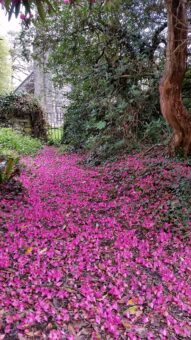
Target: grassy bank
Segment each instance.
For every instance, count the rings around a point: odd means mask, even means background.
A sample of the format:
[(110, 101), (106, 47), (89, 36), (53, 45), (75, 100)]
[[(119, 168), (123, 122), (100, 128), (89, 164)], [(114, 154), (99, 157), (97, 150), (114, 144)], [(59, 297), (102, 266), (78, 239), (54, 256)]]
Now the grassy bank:
[(24, 155), (35, 154), (42, 146), (42, 144), (40, 140), (27, 136), (8, 128), (0, 128), (0, 153), (3, 154), (14, 152), (18, 153), (20, 155)]

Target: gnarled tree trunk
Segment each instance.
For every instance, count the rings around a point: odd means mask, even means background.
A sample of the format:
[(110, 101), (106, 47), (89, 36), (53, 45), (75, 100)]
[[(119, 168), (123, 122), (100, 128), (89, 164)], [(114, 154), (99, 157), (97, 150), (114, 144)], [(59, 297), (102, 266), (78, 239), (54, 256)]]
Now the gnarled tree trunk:
[(171, 154), (174, 154), (177, 148), (182, 148), (186, 157), (191, 152), (191, 120), (187, 111), (183, 104), (181, 92), (183, 80), (185, 75), (187, 63), (187, 41), (188, 35), (187, 0), (166, 0), (168, 19), (168, 29), (166, 61), (165, 70), (159, 86), (160, 94), (160, 100), (161, 110), (164, 117), (173, 130), (173, 134), (169, 146), (169, 150)]

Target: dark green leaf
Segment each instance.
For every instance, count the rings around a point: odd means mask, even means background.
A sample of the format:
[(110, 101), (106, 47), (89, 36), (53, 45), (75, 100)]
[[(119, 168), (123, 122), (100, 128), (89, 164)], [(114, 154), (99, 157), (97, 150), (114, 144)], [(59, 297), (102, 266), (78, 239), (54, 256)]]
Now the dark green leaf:
[(19, 2), (15, 4), (15, 15), (17, 18), (20, 12), (21, 3)]
[(9, 15), (8, 19), (10, 20), (14, 11), (15, 7), (15, 5), (13, 2), (9, 11)]

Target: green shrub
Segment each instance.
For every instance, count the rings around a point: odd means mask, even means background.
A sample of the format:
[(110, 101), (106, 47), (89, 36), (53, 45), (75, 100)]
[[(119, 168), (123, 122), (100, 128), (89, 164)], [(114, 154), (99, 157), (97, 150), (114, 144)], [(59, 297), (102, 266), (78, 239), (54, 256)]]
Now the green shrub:
[(167, 139), (170, 131), (170, 129), (164, 119), (161, 116), (161, 118), (153, 120), (145, 125), (145, 130), (143, 136), (143, 140), (146, 142), (153, 143), (162, 142)]
[(40, 140), (27, 136), (25, 136), (8, 128), (0, 128), (0, 155), (2, 154), (6, 154), (11, 151), (15, 151), (20, 155), (27, 155), (36, 153), (42, 146)]
[[(20, 125), (19, 130), (25, 133), (26, 132), (35, 138), (39, 138), (47, 142), (46, 122), (44, 118), (44, 113), (41, 107), (39, 102), (32, 96), (28, 94), (21, 93), (19, 94), (11, 93), (7, 95), (0, 95), (0, 106), (1, 126), (8, 128), (12, 127), (18, 129), (18, 124), (19, 126)], [(26, 120), (30, 123), (30, 128), (26, 130), (25, 126), (22, 126), (21, 121)], [(18, 121), (20, 121), (19, 125)]]
[(68, 146), (64, 144), (62, 144), (61, 146), (60, 144), (59, 151), (62, 155), (63, 154), (70, 151), (70, 150), (69, 146)]

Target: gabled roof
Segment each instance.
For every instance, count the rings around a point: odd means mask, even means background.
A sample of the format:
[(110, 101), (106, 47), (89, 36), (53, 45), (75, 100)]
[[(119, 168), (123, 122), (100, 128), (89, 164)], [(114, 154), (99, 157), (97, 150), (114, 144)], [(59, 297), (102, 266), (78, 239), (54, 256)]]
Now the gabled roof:
[(14, 93), (25, 92), (32, 94), (34, 94), (34, 72), (32, 71), (21, 83), (14, 91)]

